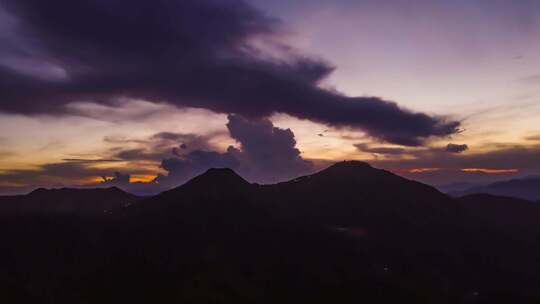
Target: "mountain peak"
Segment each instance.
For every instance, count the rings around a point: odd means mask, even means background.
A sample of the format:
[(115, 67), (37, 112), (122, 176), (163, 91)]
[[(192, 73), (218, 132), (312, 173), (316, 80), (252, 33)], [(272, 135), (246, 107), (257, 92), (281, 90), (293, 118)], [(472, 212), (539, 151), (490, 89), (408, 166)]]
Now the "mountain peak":
[(364, 185), (376, 183), (392, 183), (392, 184), (409, 181), (383, 169), (378, 169), (363, 161), (341, 161), (330, 166), (314, 174), (295, 179), (286, 183), (296, 183), (302, 180), (305, 181), (309, 180), (312, 181), (316, 180), (327, 185), (337, 183), (343, 184), (344, 183), (348, 184), (361, 183)]
[(244, 179), (233, 170), (229, 168), (211, 168), (206, 171), (206, 172), (199, 176), (200, 177), (208, 178), (227, 179), (237, 179), (235, 180), (246, 182)]
[(210, 168), (204, 173), (196, 177), (189, 181), (186, 185), (200, 184), (211, 185), (219, 185), (227, 187), (231, 186), (244, 185), (250, 184), (233, 170), (229, 168)]
[(360, 161), (343, 161), (335, 164), (318, 173), (321, 174), (328, 174), (342, 176), (340, 177), (356, 176), (360, 175), (365, 176), (369, 176), (381, 174), (385, 170), (376, 169), (366, 162)]
[(329, 169), (337, 170), (352, 169), (358, 170), (359, 169), (374, 169), (369, 163), (361, 161), (351, 160), (353, 161), (343, 161), (336, 163), (328, 168)]
[(42, 187), (38, 188), (34, 190), (27, 194), (30, 195), (38, 195), (44, 193), (46, 193), (51, 190), (50, 189), (46, 189)]

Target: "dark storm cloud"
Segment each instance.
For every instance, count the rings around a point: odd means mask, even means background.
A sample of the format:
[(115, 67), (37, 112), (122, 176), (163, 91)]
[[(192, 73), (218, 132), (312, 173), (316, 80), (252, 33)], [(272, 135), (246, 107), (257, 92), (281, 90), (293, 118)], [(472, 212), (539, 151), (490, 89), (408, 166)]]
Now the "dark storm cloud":
[(446, 151), (452, 153), (461, 153), (465, 151), (469, 148), (467, 144), (455, 144), (449, 143), (446, 148)]
[(336, 92), (320, 88), (318, 84), (333, 71), (333, 67), (324, 61), (304, 56), (276, 42), (272, 43), (282, 54), (278, 58), (271, 56), (250, 44), (253, 39), (261, 37), (271, 39), (277, 34), (278, 22), (260, 13), (244, 2), (235, 0), (184, 0), (180, 1), (160, 0), (87, 0), (83, 1), (61, 0), (0, 0), (0, 4), (18, 19), (17, 37), (24, 37), (26, 51), (11, 54), (18, 62), (33, 61), (65, 73), (65, 77), (48, 78), (41, 75), (30, 75), (14, 62), (0, 66), (0, 110), (30, 114), (66, 110), (65, 103), (84, 100), (111, 104), (120, 97), (138, 98), (156, 102), (166, 102), (180, 106), (199, 107), (222, 113), (237, 113), (252, 119), (260, 119), (278, 112), (338, 127), (347, 127), (364, 130), (373, 137), (390, 142), (405, 145), (419, 145), (429, 137), (451, 135), (457, 131), (460, 123), (402, 109), (397, 104), (374, 97), (348, 97)]

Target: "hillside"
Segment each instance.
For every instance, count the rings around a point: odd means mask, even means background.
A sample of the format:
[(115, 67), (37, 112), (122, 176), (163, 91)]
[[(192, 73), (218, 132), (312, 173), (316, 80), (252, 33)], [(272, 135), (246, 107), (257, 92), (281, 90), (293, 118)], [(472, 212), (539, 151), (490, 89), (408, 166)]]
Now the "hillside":
[[(540, 298), (537, 287), (540, 280), (539, 243), (540, 229), (535, 220), (540, 217), (540, 211), (535, 204), (514, 199), (489, 196), (472, 196), (455, 200), (426, 185), (406, 179), (360, 162), (342, 162), (315, 174), (274, 185), (251, 184), (229, 169), (213, 169), (174, 189), (127, 206), (123, 204), (125, 196), (121, 194), (116, 201), (121, 208), (92, 217), (58, 215), (2, 221), (0, 257), (5, 270), (0, 277), (0, 297), (10, 303), (46, 302), (61, 303), (154, 303), (169, 302), (192, 303), (359, 303), (509, 303), (536, 303)], [(56, 202), (61, 197), (73, 192), (66, 190), (50, 194)], [(103, 203), (108, 196), (91, 198)]]

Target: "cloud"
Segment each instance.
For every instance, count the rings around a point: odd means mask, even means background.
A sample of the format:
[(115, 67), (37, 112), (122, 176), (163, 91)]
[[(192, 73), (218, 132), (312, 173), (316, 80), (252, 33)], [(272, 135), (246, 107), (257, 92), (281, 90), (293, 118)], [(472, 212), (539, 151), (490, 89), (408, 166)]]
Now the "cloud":
[(470, 154), (466, 154), (446, 153), (445, 150), (437, 149), (433, 149), (419, 150), (411, 153), (414, 158), (407, 159), (385, 160), (378, 161), (379, 163), (389, 165), (398, 168), (405, 168), (409, 169), (420, 168), (455, 168), (459, 169), (466, 168), (521, 169), (540, 169), (540, 146), (524, 146), (517, 145), (513, 146), (500, 147), (496, 150)]
[[(8, 170), (0, 172), (0, 195), (26, 193), (40, 187), (54, 187), (95, 188), (116, 186), (133, 193), (143, 195), (152, 195), (167, 189), (163, 186), (152, 182), (132, 182), (133, 175), (140, 176), (151, 176), (155, 174), (154, 170), (144, 167), (136, 166), (137, 162), (132, 162), (131, 166), (127, 167), (123, 164), (113, 165), (119, 161), (88, 159), (66, 159), (60, 162), (44, 164), (35, 169), (26, 169)], [(115, 173), (111, 177), (111, 172)]]
[(313, 166), (311, 162), (304, 160), (301, 156), (301, 152), (296, 147), (296, 141), (293, 132), (289, 129), (283, 129), (274, 127), (270, 120), (264, 119), (253, 121), (237, 115), (229, 115), (229, 121), (227, 125), (231, 136), (241, 145), (240, 150), (231, 150), (240, 161), (241, 166), (240, 171), (249, 179), (264, 182), (271, 182), (280, 181), (310, 172)]
[(249, 119), (236, 115), (229, 115), (227, 127), (232, 138), (236, 140), (240, 146), (239, 148), (231, 146), (223, 153), (201, 150), (185, 151), (185, 149), (175, 151), (175, 157), (164, 159), (161, 167), (168, 172), (168, 176), (158, 176), (155, 182), (171, 186), (180, 184), (210, 168), (216, 167), (220, 168), (225, 167), (235, 169), (243, 176), (252, 182), (269, 183), (285, 180), (312, 172), (314, 168), (312, 163), (303, 159), (300, 152), (296, 147), (296, 143), (293, 132), (289, 129), (281, 129), (273, 126), (272, 122), (267, 119)]
[[(110, 149), (114, 159), (118, 159), (131, 162), (160, 161), (162, 170), (166, 170), (166, 174), (158, 175), (154, 182), (147, 185), (147, 188), (155, 188), (154, 192), (177, 186), (213, 167), (225, 167), (234, 169), (251, 182), (270, 183), (289, 179), (313, 172), (314, 166), (311, 162), (303, 159), (300, 152), (296, 147), (295, 134), (289, 129), (276, 128), (268, 118), (251, 119), (236, 115), (229, 115), (227, 126), (230, 137), (237, 142), (238, 147), (230, 146), (223, 152), (217, 147), (210, 143), (217, 134), (211, 134), (207, 136), (167, 132), (163, 132), (155, 134), (146, 139), (132, 139), (121, 137), (107, 137), (103, 139), (112, 144), (121, 146)], [(134, 144), (135, 148), (126, 148), (122, 146)], [(117, 179), (113, 179), (107, 183), (113, 185)], [(141, 189), (142, 185), (137, 185), (137, 192)]]
[[(58, 185), (104, 187), (116, 186), (128, 191), (139, 194), (153, 194), (180, 185), (210, 168), (232, 168), (252, 182), (269, 183), (285, 180), (313, 172), (314, 168), (312, 163), (303, 159), (300, 152), (296, 147), (295, 136), (290, 129), (276, 128), (269, 119), (250, 119), (235, 115), (229, 115), (227, 127), (230, 135), (237, 143), (238, 147), (230, 146), (223, 152), (211, 144), (212, 134), (207, 137), (190, 134), (163, 132), (155, 134), (145, 139), (134, 139), (110, 136), (103, 138), (107, 143), (117, 145), (109, 150), (111, 154), (108, 158), (69, 158), (57, 163), (48, 163), (35, 170), (13, 170), (0, 174), (0, 179), (11, 184), (42, 186)], [(156, 173), (137, 166), (152, 164), (159, 162), (166, 174), (158, 175), (152, 182), (130, 182), (132, 174), (140, 175)], [(109, 177), (111, 172), (115, 172), (113, 177)], [(98, 177), (102, 177), (102, 181), (98, 182)]]
[[(445, 118), (416, 113), (399, 107), (396, 103), (376, 97), (348, 97), (338, 92), (321, 88), (320, 84), (335, 68), (323, 60), (307, 56), (279, 42), (280, 23), (239, 0), (120, 0), (114, 1), (92, 0), (87, 1), (55, 0), (2, 0), (4, 7), (17, 21), (10, 43), (19, 45), (4, 58), (14, 58), (0, 65), (0, 111), (30, 114), (68, 111), (67, 103), (85, 101), (99, 102), (107, 106), (126, 98), (168, 103), (184, 107), (198, 107), (221, 113), (236, 113), (251, 119), (263, 119), (275, 113), (283, 113), (333, 126), (359, 129), (378, 139), (398, 144), (416, 146), (432, 136), (448, 136), (458, 131), (459, 123)], [(63, 72), (64, 77), (46, 78), (47, 74), (28, 72), (20, 62), (34, 62)], [(255, 41), (264, 41), (263, 47), (256, 47)]]
[(115, 156), (116, 157), (123, 160), (127, 161), (150, 160), (158, 160), (162, 158), (163, 157), (163, 153), (154, 152), (150, 152), (146, 149), (140, 148), (136, 148), (134, 149), (128, 149), (122, 150), (116, 153)]
[[(131, 139), (131, 138), (108, 136), (104, 138), (105, 142), (116, 145), (110, 151), (114, 158), (126, 161), (161, 161), (163, 158), (168, 157), (172, 154), (177, 155), (191, 151), (200, 150), (212, 150), (216, 148), (209, 142), (212, 137), (220, 134), (211, 134), (204, 136), (188, 133), (159, 132), (146, 139)], [(126, 148), (127, 145), (135, 146), (131, 148)]]
[(407, 149), (399, 147), (395, 147), (373, 146), (369, 144), (365, 143), (362, 143), (353, 145), (361, 152), (371, 153), (375, 155), (396, 156), (402, 156), (404, 155), (415, 156), (419, 158), (430, 157), (434, 155), (441, 155), (441, 152), (446, 152), (458, 154), (468, 150), (468, 145), (464, 144), (459, 145), (450, 143), (445, 147), (431, 147), (411, 148)]
[(114, 177), (109, 178), (104, 176), (102, 178), (103, 180), (101, 184), (107, 186), (129, 187), (130, 183), (130, 175), (128, 174), (123, 174), (119, 172), (115, 172)]
[(117, 159), (94, 159), (76, 158), (65, 158), (67, 159), (63, 159), (63, 161), (68, 162), (88, 163), (107, 163), (120, 162), (123, 160)]
[(539, 84), (540, 82), (540, 74), (534, 74), (536, 75), (531, 75), (524, 77), (520, 78), (520, 81), (526, 84)]
[(99, 162), (91, 161), (76, 160), (76, 161), (67, 160), (61, 162), (44, 164), (35, 169), (26, 169), (8, 170), (0, 173), (0, 183), (4, 183), (22, 185), (44, 186), (65, 185), (73, 184), (78, 185), (89, 182), (93, 178), (100, 176), (107, 176), (111, 171), (120, 170), (120, 168), (110, 167), (102, 168), (95, 165)]
[(410, 157), (404, 158), (377, 159), (370, 162), (375, 166), (388, 169), (411, 178), (434, 184), (442, 184), (454, 182), (481, 182), (486, 181), (491, 182), (499, 178), (501, 174), (488, 174), (492, 172), (503, 172), (510, 175), (527, 175), (540, 173), (540, 145), (525, 146), (516, 145), (492, 144), (497, 150), (465, 154), (459, 153), (448, 153), (445, 149), (437, 148), (430, 148), (408, 151)]
[(535, 135), (526, 137), (525, 140), (530, 141), (536, 142), (540, 142), (540, 133), (539, 135)]
[(180, 185), (192, 178), (203, 173), (210, 168), (231, 168), (236, 169), (238, 166), (238, 162), (230, 152), (224, 153), (198, 150), (189, 153), (181, 157), (176, 157), (164, 159), (161, 164), (162, 168), (168, 172), (168, 175), (164, 176), (161, 175), (156, 178), (155, 182), (162, 186), (168, 188)]
[(407, 153), (407, 150), (403, 148), (387, 147), (373, 147), (367, 144), (363, 143), (359, 144), (354, 145), (359, 151), (369, 153), (375, 154), (392, 155), (402, 155)]
[(4, 158), (7, 157), (12, 156), (15, 154), (12, 152), (4, 150), (0, 150), (0, 157)]
[(446, 148), (446, 151), (452, 153), (461, 153), (465, 151), (469, 148), (467, 144), (455, 144), (449, 143)]
[(487, 173), (483, 170), (466, 170), (451, 168), (442, 168), (430, 170), (427, 167), (425, 171), (407, 172), (395, 172), (401, 175), (422, 182), (436, 186), (439, 186), (439, 189), (445, 189), (445, 186), (460, 184), (466, 184), (470, 187), (471, 184), (485, 184), (516, 177), (524, 174), (523, 173), (510, 170), (506, 171), (499, 171), (499, 173)]

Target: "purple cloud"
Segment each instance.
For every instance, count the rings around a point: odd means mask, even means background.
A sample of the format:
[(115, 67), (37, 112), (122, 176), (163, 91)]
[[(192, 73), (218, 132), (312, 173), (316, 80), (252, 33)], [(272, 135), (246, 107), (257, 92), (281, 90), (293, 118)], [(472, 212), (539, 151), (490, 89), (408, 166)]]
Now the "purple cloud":
[(179, 106), (199, 107), (222, 113), (236, 113), (251, 119), (262, 119), (274, 113), (283, 113), (333, 126), (359, 129), (376, 138), (392, 143), (415, 146), (421, 144), (430, 137), (451, 135), (458, 130), (459, 122), (402, 109), (395, 103), (376, 97), (349, 97), (334, 91), (322, 89), (319, 85), (335, 68), (323, 60), (312, 58), (290, 50), (287, 46), (282, 46), (284, 55), (277, 59), (254, 47), (249, 41), (259, 37), (273, 38), (278, 34), (278, 21), (259, 12), (243, 1), (235, 0), (184, 0), (180, 1), (118, 0), (113, 1), (95, 0), (84, 1), (56, 0), (2, 0), (1, 4), (17, 21), (13, 35), (7, 36), (12, 44), (25, 40), (24, 47), (9, 49), (7, 58), (16, 58), (20, 62), (38, 61), (54, 70), (61, 71), (65, 77), (50, 78), (30, 73), (14, 61), (0, 64), (0, 111), (30, 114), (67, 111), (66, 104), (74, 101), (87, 100), (103, 103), (111, 103), (123, 97), (170, 103)]

